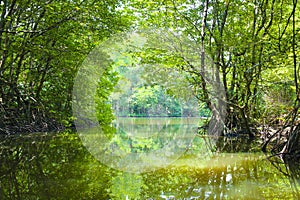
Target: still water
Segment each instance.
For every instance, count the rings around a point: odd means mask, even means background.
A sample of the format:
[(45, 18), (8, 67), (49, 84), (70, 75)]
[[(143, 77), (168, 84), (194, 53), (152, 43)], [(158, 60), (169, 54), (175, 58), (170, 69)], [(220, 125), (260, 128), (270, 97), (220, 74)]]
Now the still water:
[[(291, 166), (285, 165), (275, 157), (269, 159), (259, 151), (260, 141), (251, 141), (245, 137), (216, 137), (202, 136), (195, 134), (195, 127), (191, 120), (173, 119), (139, 119), (123, 119), (115, 123), (116, 134), (108, 137), (109, 144), (105, 143), (111, 152), (122, 152), (113, 158), (123, 163), (123, 167), (116, 167), (98, 158), (89, 148), (84, 141), (85, 137), (71, 131), (56, 133), (39, 133), (8, 136), (1, 136), (0, 157), (0, 199), (118, 199), (210, 199), (299, 199), (299, 174), (294, 174), (300, 170), (290, 170)], [(169, 156), (167, 165), (151, 164), (159, 158), (163, 160)], [(138, 159), (128, 162), (123, 161), (129, 159), (128, 155), (135, 155)], [(149, 156), (154, 152), (158, 152), (153, 162), (153, 156)], [(92, 133), (87, 137), (95, 137)], [(146, 162), (148, 170), (144, 170)], [(160, 153), (167, 150), (167, 154)], [(143, 164), (138, 162), (143, 159)], [(182, 142), (173, 142), (178, 140)]]

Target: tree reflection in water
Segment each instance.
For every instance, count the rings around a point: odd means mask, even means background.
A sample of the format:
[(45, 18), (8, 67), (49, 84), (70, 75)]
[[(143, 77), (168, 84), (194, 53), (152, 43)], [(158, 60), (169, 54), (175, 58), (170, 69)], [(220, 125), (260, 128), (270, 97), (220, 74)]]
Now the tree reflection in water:
[(295, 199), (300, 199), (300, 160), (295, 157), (291, 157), (288, 155), (287, 155), (283, 157), (275, 155), (276, 156), (270, 156), (268, 159), (271, 164), (277, 169), (277, 171), (284, 175), (284, 176), (288, 178), (290, 185), (293, 191), (294, 192), (292, 192)]
[[(225, 151), (237, 148), (236, 147), (228, 148), (222, 152), (214, 152), (206, 156), (197, 153), (197, 143), (178, 160), (167, 167), (153, 171), (136, 174), (117, 171), (103, 165), (93, 158), (82, 144), (77, 134), (66, 132), (62, 133), (42, 134), (32, 134), (1, 137), (0, 156), (0, 199), (127, 199), (160, 199), (165, 198), (188, 199), (299, 199), (299, 166), (292, 162), (283, 163), (279, 158), (272, 157), (271, 162), (265, 159), (265, 155), (260, 153), (229, 153)], [(249, 149), (253, 150), (251, 144)]]

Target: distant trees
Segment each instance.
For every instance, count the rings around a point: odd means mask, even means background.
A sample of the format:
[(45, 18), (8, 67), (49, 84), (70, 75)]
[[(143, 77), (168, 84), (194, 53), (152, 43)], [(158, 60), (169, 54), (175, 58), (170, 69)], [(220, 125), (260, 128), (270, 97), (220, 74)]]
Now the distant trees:
[[(197, 102), (192, 103), (188, 104), (182, 100), (182, 102), (174, 97), (167, 94), (165, 89), (160, 86), (156, 85), (154, 86), (145, 86), (139, 87), (134, 89), (132, 96), (129, 97), (129, 102), (128, 106), (126, 110), (128, 112), (118, 112), (117, 107), (115, 111), (116, 115), (120, 114), (120, 116), (129, 116), (160, 117), (158, 116), (165, 117), (195, 117), (200, 116), (200, 112), (198, 108)], [(119, 102), (115, 102), (115, 106), (116, 108)]]
[(181, 116), (181, 108), (179, 103), (176, 99), (171, 97), (164, 93), (163, 89), (159, 86), (157, 85), (152, 87), (150, 86), (145, 86), (137, 89), (137, 90), (133, 95), (131, 100), (133, 105), (133, 116), (135, 112), (137, 115), (153, 116)]
[[(129, 66), (122, 66), (115, 69), (119, 74), (119, 82), (111, 96), (111, 103), (116, 116), (149, 117), (153, 116), (154, 117), (183, 117), (181, 116), (190, 117), (194, 117), (202, 115), (205, 116), (205, 109), (199, 109), (198, 101), (191, 99), (190, 101), (186, 101), (181, 97), (171, 93), (169, 85), (165, 82), (165, 86), (155, 83), (155, 78), (144, 67), (140, 66), (131, 67)], [(153, 70), (155, 71), (153, 66)]]

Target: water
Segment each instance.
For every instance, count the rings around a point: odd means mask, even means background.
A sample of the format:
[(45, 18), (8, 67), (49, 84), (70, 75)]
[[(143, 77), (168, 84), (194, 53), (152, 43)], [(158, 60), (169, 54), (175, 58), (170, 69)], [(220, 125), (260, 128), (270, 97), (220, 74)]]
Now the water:
[[(141, 170), (136, 173), (125, 172), (118, 169), (114, 169), (102, 164), (86, 149), (77, 133), (67, 131), (58, 133), (39, 133), (10, 136), (1, 136), (0, 157), (0, 199), (140, 199), (278, 199), (298, 199), (299, 184), (291, 176), (299, 178), (299, 174), (295, 174), (275, 157), (268, 159), (259, 150), (259, 141), (250, 141), (245, 138), (219, 138), (195, 136), (194, 140), (185, 147), (184, 151), (180, 151), (180, 155), (166, 166), (158, 167), (145, 171)], [(183, 130), (172, 126), (178, 126), (177, 119), (172, 119), (167, 124), (160, 120), (150, 123), (151, 128), (146, 126), (148, 119), (140, 119), (136, 120), (119, 122), (117, 129), (120, 130), (120, 125), (125, 133), (132, 133), (139, 134), (143, 130), (152, 137), (156, 136), (152, 130), (160, 130), (160, 133), (169, 133)], [(143, 153), (143, 149), (137, 144), (127, 148), (128, 154), (139, 151)], [(151, 144), (147, 150), (153, 151), (164, 148), (164, 144), (160, 145)], [(146, 135), (134, 135), (142, 138)]]

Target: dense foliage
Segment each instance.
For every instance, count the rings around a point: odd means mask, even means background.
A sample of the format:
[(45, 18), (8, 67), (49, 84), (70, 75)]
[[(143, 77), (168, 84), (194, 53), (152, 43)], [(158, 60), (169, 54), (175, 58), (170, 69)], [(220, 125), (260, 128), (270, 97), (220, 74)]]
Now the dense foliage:
[[(198, 47), (189, 56), (198, 55), (200, 62), (192, 63), (180, 54), (187, 49), (180, 49), (170, 58), (170, 54), (156, 50), (151, 52), (146, 49), (138, 55), (143, 62), (150, 63), (154, 61), (163, 65), (157, 71), (162, 74), (165, 68), (170, 68), (187, 77), (187, 82), (201, 105), (214, 113), (216, 107), (226, 110), (224, 125), (224, 132), (245, 132), (251, 136), (268, 126), (283, 126), (282, 132), (277, 132), (266, 138), (266, 143), (283, 135), (293, 139), (286, 143), (286, 147), (295, 149), (299, 140), (298, 111), (300, 103), (299, 76), (299, 30), (300, 25), (298, 4), (296, 0), (289, 2), (284, 0), (276, 1), (234, 1), (212, 0), (195, 1), (153, 0), (145, 2), (140, 0), (122, 1), (113, 0), (109, 1), (61, 1), (57, 0), (35, 1), (2, 0), (0, 4), (0, 50), (1, 54), (0, 63), (0, 131), (5, 133), (21, 131), (51, 130), (72, 123), (71, 103), (72, 99), (72, 87), (78, 67), (90, 50), (113, 33), (129, 28), (136, 29), (148, 28), (157, 30), (163, 28), (185, 36)], [(170, 105), (163, 105), (166, 112), (177, 117), (179, 113), (175, 90), (167, 90), (166, 95), (160, 94), (166, 90), (154, 85), (144, 84), (131, 91), (131, 110), (127, 114), (142, 115), (149, 112), (156, 116), (159, 109), (157, 98), (164, 98)], [(208, 58), (213, 62), (213, 80), (224, 89), (224, 96), (216, 99), (212, 96), (206, 75)], [(112, 118), (109, 114), (104, 113), (103, 117)], [(98, 103), (98, 107), (103, 109), (104, 104)], [(96, 92), (101, 94), (110, 88)], [(279, 145), (277, 149), (282, 150), (283, 145)], [(149, 71), (147, 76), (154, 76)]]
[(78, 67), (88, 52), (104, 38), (124, 28), (126, 24), (126, 20), (121, 20), (122, 14), (115, 9), (120, 2), (116, 1), (107, 1), (103, 2), (95, 1), (34, 1), (5, 0), (0, 2), (0, 11), (1, 15), (0, 24), (0, 114), (1, 118), (0, 127), (0, 132), (5, 132), (7, 126), (14, 128), (8, 132), (21, 131), (27, 131), (55, 129), (59, 123), (67, 123), (72, 115), (71, 109), (72, 91), (74, 80)]
[[(299, 199), (300, 161), (300, 79), (300, 23), (299, 0), (290, 0), (99, 0), (0, 0), (0, 199), (176, 199), (232, 199), (236, 198), (271, 199)], [(138, 37), (126, 38), (127, 32), (140, 33), (149, 40), (145, 46), (141, 45), (144, 41)], [(214, 135), (225, 137), (205, 137), (209, 129), (217, 125), (222, 129)], [(261, 150), (274, 153), (267, 160)], [(65, 128), (74, 128), (76, 123), (77, 135), (71, 129), (54, 133)], [(200, 123), (198, 118), (187, 117), (206, 117)], [(85, 133), (79, 128), (89, 128)], [(153, 151), (156, 156), (148, 157)], [(136, 157), (143, 161), (141, 166)], [(13, 133), (39, 132), (24, 134)]]
[[(299, 44), (299, 18), (297, 18), (296, 1), (293, 5), (284, 1), (255, 1), (251, 2), (239, 1), (186, 1), (182, 2), (181, 1), (153, 1), (146, 4), (139, 2), (131, 3), (137, 9), (142, 6), (147, 8), (139, 12), (146, 20), (139, 22), (143, 25), (162, 27), (169, 27), (176, 31), (189, 35), (196, 44), (202, 48), (200, 53), (208, 55), (214, 60), (218, 74), (218, 79), (224, 87), (226, 92), (225, 100), (228, 105), (226, 126), (234, 128), (248, 128), (255, 122), (264, 120), (269, 123), (287, 113), (291, 110), (296, 99), (298, 76), (298, 65), (294, 62), (299, 54), (296, 48)], [(201, 88), (200, 99), (210, 104), (212, 99), (208, 99), (207, 90), (203, 73), (198, 73), (199, 78), (192, 83)], [(193, 73), (197, 66), (185, 65), (183, 70)]]
[[(149, 1), (145, 3), (141, 1), (131, 1), (130, 6), (143, 20), (139, 20), (139, 25), (144, 27), (163, 28), (167, 27), (180, 35), (187, 35), (199, 48), (197, 54), (201, 54), (201, 63), (197, 66), (187, 60), (183, 63), (176, 60), (172, 65), (180, 71), (190, 73), (191, 79), (190, 84), (194, 86), (198, 99), (203, 102), (214, 112), (213, 104), (222, 105), (226, 104), (226, 115), (224, 123), (225, 131), (229, 132), (233, 131), (247, 133), (251, 136), (256, 132), (266, 134), (266, 144), (277, 138), (277, 151), (287, 152), (292, 145), (295, 153), (299, 142), (298, 119), (299, 99), (299, 45), (299, 12), (297, 0), (292, 2), (280, 1), (221, 1), (217, 0), (189, 1), (171, 1)], [(224, 97), (218, 98), (217, 103), (211, 96), (205, 71), (208, 67), (205, 61), (208, 57), (213, 60), (215, 73), (213, 77), (216, 83), (224, 87), (225, 93)], [(282, 144), (282, 135), (291, 139), (288, 143)], [(270, 131), (269, 126), (277, 128), (284, 127), (274, 132)], [(282, 148), (285, 144), (287, 148)]]

